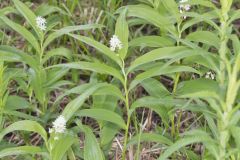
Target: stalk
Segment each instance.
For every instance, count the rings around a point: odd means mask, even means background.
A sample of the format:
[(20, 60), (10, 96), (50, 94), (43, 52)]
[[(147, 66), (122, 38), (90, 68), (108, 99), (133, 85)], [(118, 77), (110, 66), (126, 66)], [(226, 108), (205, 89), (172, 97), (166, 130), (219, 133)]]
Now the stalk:
[(127, 86), (127, 76), (125, 75), (124, 74), (125, 78), (124, 90), (125, 94), (125, 102), (127, 114), (127, 123), (125, 133), (124, 141), (124, 145), (122, 155), (122, 160), (125, 160), (126, 158), (127, 143), (128, 139), (128, 133), (130, 122), (129, 107), (129, 92)]
[[(173, 92), (172, 90), (173, 94), (175, 94), (180, 78), (180, 73), (178, 72), (175, 77), (174, 81)], [(175, 136), (176, 132), (175, 129), (175, 124), (174, 117), (175, 116), (171, 117), (171, 126), (172, 124), (171, 130), (171, 134), (173, 138), (174, 136), (174, 140), (176, 138)], [(180, 44), (180, 40), (182, 36), (181, 29), (180, 30), (181, 21), (179, 21), (177, 27), (178, 36), (177, 45), (178, 47)], [(181, 64), (181, 63), (180, 59), (177, 63), (177, 64)], [(177, 130), (179, 130), (178, 127)], [(182, 115), (182, 110), (181, 113)]]
[(125, 133), (124, 138), (124, 144), (122, 154), (122, 160), (125, 160), (126, 158), (127, 143), (128, 139), (128, 134), (130, 123), (131, 118), (130, 120), (129, 109), (129, 92), (127, 84), (128, 84), (128, 80), (127, 75), (125, 71), (125, 63), (123, 59), (121, 59), (122, 61), (122, 68), (121, 68), (124, 78), (124, 84), (123, 84), (125, 96), (125, 103), (127, 115), (127, 121)]
[(4, 95), (3, 91), (4, 93), (3, 86), (3, 67), (0, 61), (0, 90), (1, 88), (0, 97), (0, 129), (2, 129), (3, 123), (3, 106), (4, 108), (3, 103), (3, 96), (4, 98), (3, 94)]
[[(227, 68), (229, 78), (228, 79), (228, 84), (227, 95), (223, 95), (226, 96), (226, 103), (222, 106), (223, 110), (222, 114), (220, 115), (221, 119), (220, 117), (218, 124), (219, 132), (219, 160), (223, 160), (226, 158), (227, 152), (227, 146), (229, 139), (230, 136), (228, 128), (231, 114), (232, 110), (232, 106), (234, 101), (229, 101), (228, 95), (233, 93), (234, 92), (232, 89), (232, 85), (235, 85), (236, 79), (232, 77), (234, 73), (232, 73)], [(227, 44), (229, 39), (227, 33), (228, 27), (229, 29), (228, 22), (227, 24), (229, 18), (228, 16), (228, 12), (230, 9), (229, 5), (230, 5), (227, 0), (223, 0), (221, 1), (222, 9), (220, 35), (221, 42), (219, 52), (221, 61), (220, 64), (220, 78), (219, 78), (221, 90), (226, 93), (225, 81), (227, 80), (225, 79), (226, 73), (226, 65), (228, 65), (228, 60), (226, 56), (227, 52)]]

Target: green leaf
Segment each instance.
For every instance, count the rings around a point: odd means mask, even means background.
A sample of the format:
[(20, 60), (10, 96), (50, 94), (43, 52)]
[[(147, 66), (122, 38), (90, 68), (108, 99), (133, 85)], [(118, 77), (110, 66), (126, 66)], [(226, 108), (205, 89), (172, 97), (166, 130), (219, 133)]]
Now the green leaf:
[(36, 16), (37, 15), (45, 16), (53, 14), (56, 12), (58, 13), (56, 14), (60, 14), (70, 16), (72, 16), (67, 13), (67, 12), (60, 8), (56, 6), (54, 6), (44, 3), (42, 3), (37, 9), (35, 12)]
[(2, 46), (4, 45), (0, 46), (0, 56), (3, 61), (18, 62), (22, 62), (29, 65), (30, 66), (32, 67), (30, 68), (36, 69), (37, 69), (37, 68), (39, 64), (33, 57), (21, 51), (16, 48), (7, 46)]
[(46, 63), (48, 60), (56, 56), (63, 57), (64, 57), (68, 60), (71, 60), (72, 58), (72, 51), (70, 49), (62, 47), (58, 48), (56, 48), (49, 51), (47, 51), (42, 60), (42, 64)]
[(133, 71), (139, 66), (148, 63), (153, 62), (157, 60), (166, 59), (171, 59), (182, 56), (183, 57), (192, 56), (193, 54), (195, 55), (197, 54), (193, 52), (193, 50), (186, 47), (181, 46), (179, 47), (166, 47), (153, 50), (139, 57), (132, 62), (130, 67), (128, 69), (128, 73), (132, 72)]
[(159, 109), (160, 111), (162, 106), (174, 105), (176, 104), (174, 100), (171, 98), (162, 98), (147, 96), (144, 97), (140, 98), (133, 102), (133, 103), (130, 108), (129, 112), (130, 116), (132, 112), (133, 114), (133, 111), (140, 107), (144, 107), (146, 106), (148, 108), (152, 108), (150, 109), (156, 110), (157, 113)]
[(173, 99), (169, 97), (162, 98), (158, 97), (147, 96), (140, 98), (133, 102), (128, 113), (129, 115), (129, 116), (137, 109), (141, 107), (143, 107), (151, 109), (159, 115), (162, 119), (162, 120), (166, 126), (170, 125), (168, 123), (169, 118), (168, 116), (169, 106), (174, 106), (181, 105), (181, 106), (185, 104), (185, 102), (181, 100), (173, 100)]
[(18, 155), (31, 154), (35, 155), (36, 154), (46, 154), (44, 155), (48, 154), (41, 149), (41, 148), (33, 146), (19, 146), (21, 147), (17, 147), (7, 148), (0, 151), (0, 158), (2, 158), (8, 156)]
[(177, 89), (176, 94), (179, 98), (194, 98), (192, 97), (202, 98), (207, 97), (205, 98), (212, 97), (219, 97), (216, 95), (220, 92), (219, 91), (218, 83), (215, 81), (207, 79), (195, 79), (197, 80), (184, 81), (180, 83), (179, 84)]
[(35, 121), (44, 123), (42, 122), (45, 122), (41, 119), (35, 116), (32, 116), (24, 113), (20, 111), (16, 111), (10, 110), (5, 109), (3, 112), (3, 114), (4, 114), (17, 117), (25, 119)]
[(16, 13), (17, 12), (13, 7), (7, 6), (9, 7), (5, 7), (1, 9), (0, 10), (0, 15), (6, 15), (12, 13)]
[(59, 37), (67, 34), (71, 32), (82, 30), (87, 30), (96, 28), (100, 28), (104, 26), (96, 24), (95, 24), (90, 24), (86, 25), (82, 25), (74, 26), (69, 26), (62, 28), (59, 30), (55, 31), (48, 36), (43, 45), (44, 50), (53, 40), (54, 40)]
[(79, 61), (81, 62), (76, 62), (64, 64), (60, 64), (52, 66), (49, 68), (56, 67), (66, 67), (74, 69), (77, 69), (88, 70), (99, 73), (104, 74), (112, 75), (113, 76), (118, 79), (123, 83), (124, 83), (123, 77), (119, 72), (119, 71), (114, 68), (111, 67), (102, 63), (96, 62), (83, 62)]
[(13, 0), (14, 4), (16, 8), (20, 13), (27, 21), (32, 27), (38, 36), (39, 39), (42, 40), (43, 40), (43, 32), (37, 27), (36, 20), (36, 15), (22, 2), (18, 0)]
[(126, 10), (124, 10), (120, 15), (118, 19), (117, 20), (115, 28), (115, 36), (116, 34), (122, 43), (123, 47), (118, 52), (121, 58), (124, 59), (125, 59), (126, 56), (128, 51), (128, 37), (129, 35), (128, 24), (126, 20)]
[(0, 133), (0, 142), (4, 136), (9, 133), (15, 131), (29, 131), (38, 133), (43, 138), (46, 143), (47, 141), (47, 134), (44, 128), (38, 123), (34, 121), (26, 120), (21, 120), (23, 121), (19, 121), (15, 122), (7, 127), (8, 128), (4, 128)]
[(167, 148), (167, 150), (161, 154), (159, 158), (157, 159), (160, 160), (165, 160), (172, 154), (177, 151), (181, 148), (188, 145), (195, 143), (198, 143), (210, 140), (206, 137), (202, 136), (193, 136), (191, 137), (186, 137), (179, 140), (175, 143)]
[(46, 71), (42, 69), (35, 69), (35, 70), (31, 68), (28, 70), (29, 74), (29, 78), (30, 78), (29, 82), (34, 91), (36, 97), (41, 104), (42, 105), (44, 104), (47, 98), (46, 96), (47, 92), (47, 88), (44, 87), (44, 85), (47, 79)]
[(217, 73), (219, 72), (219, 68), (218, 68), (220, 61), (220, 57), (217, 55), (212, 54), (214, 53), (208, 53), (210, 52), (203, 51), (196, 49), (195, 51), (199, 53), (201, 55), (199, 55), (188, 57), (183, 60), (183, 64), (191, 64), (195, 65), (193, 64), (198, 64), (208, 68), (210, 70), (212, 70), (216, 72)]
[(155, 36), (144, 36), (136, 38), (131, 41), (130, 40), (129, 46), (132, 47), (153, 47), (157, 48), (164, 47), (169, 47), (174, 45), (174, 41), (167, 37)]
[(37, 40), (36, 39), (32, 34), (31, 32), (30, 32), (26, 29), (20, 25), (10, 20), (6, 17), (0, 16), (0, 19), (10, 27), (24, 37), (34, 48), (37, 52), (38, 53), (40, 53), (40, 47)]
[(78, 140), (73, 137), (69, 135), (67, 135), (63, 137), (56, 141), (53, 142), (55, 142), (53, 146), (52, 155), (52, 160), (62, 160), (62, 159), (65, 154), (75, 141), (76, 141)]
[(114, 62), (120, 66), (122, 66), (123, 65), (121, 59), (114, 53), (116, 52), (111, 51), (108, 47), (90, 38), (83, 36), (72, 34), (67, 34), (74, 38), (87, 44), (93, 47), (109, 58), (114, 61)]
[(26, 109), (30, 107), (30, 103), (25, 99), (19, 96), (8, 96), (6, 104), (6, 109), (10, 110), (25, 109)]
[(108, 96), (112, 96), (117, 97), (117, 98), (122, 100), (124, 101), (125, 99), (123, 95), (122, 94), (121, 90), (117, 87), (114, 85), (110, 84), (106, 84), (106, 86), (99, 89), (94, 93), (94, 96), (98, 95), (102, 97), (108, 95)]
[(118, 12), (126, 8), (127, 10), (127, 16), (131, 17), (135, 17), (143, 19), (148, 22), (152, 24), (153, 24), (158, 27), (162, 27), (168, 30), (173, 29), (171, 28), (172, 26), (170, 25), (173, 25), (175, 22), (175, 20), (170, 17), (166, 17), (158, 13), (157, 10), (154, 9), (146, 5), (128, 5), (128, 6), (121, 8), (120, 9)]
[(191, 19), (182, 24), (184, 25), (182, 27), (181, 29), (181, 32), (183, 32), (188, 28), (202, 22), (204, 22), (210, 25), (216, 29), (216, 30), (220, 30), (219, 29), (218, 25), (214, 22), (215, 21), (213, 20), (218, 18), (218, 15), (215, 10), (211, 11), (201, 14), (198, 14), (196, 13), (188, 15), (189, 16), (191, 16)]
[(189, 0), (191, 1), (187, 2), (187, 4), (196, 5), (200, 5), (205, 7), (214, 8), (212, 9), (217, 9), (217, 8), (211, 1), (205, 0)]
[(167, 145), (172, 145), (173, 143), (173, 142), (164, 136), (159, 134), (153, 133), (143, 133), (136, 135), (130, 139), (127, 145), (131, 145), (139, 143), (138, 142), (139, 139), (140, 141), (141, 142), (154, 142)]
[(185, 38), (191, 41), (200, 42), (206, 44), (210, 46), (214, 46), (215, 48), (219, 48), (220, 46), (220, 40), (216, 35), (215, 33), (207, 31), (196, 31), (191, 33)]
[(230, 16), (230, 20), (228, 22), (229, 24), (233, 22), (238, 19), (240, 19), (240, 9), (236, 10), (234, 10), (231, 12), (229, 18)]
[(150, 96), (162, 98), (167, 97), (165, 96), (170, 96), (171, 94), (163, 84), (157, 80), (153, 78), (148, 78), (150, 79), (147, 79), (141, 82), (141, 86), (147, 91)]
[(144, 80), (145, 80), (152, 77), (162, 75), (175, 73), (182, 72), (189, 72), (196, 73), (201, 75), (201, 73), (193, 68), (191, 67), (186, 66), (182, 66), (178, 65), (180, 66), (169, 66), (163, 67), (165, 66), (160, 67), (156, 67), (148, 70), (144, 72), (137, 75), (135, 79), (131, 82), (129, 89), (130, 90), (132, 89)]
[(234, 139), (235, 139), (235, 143), (237, 144), (238, 149), (240, 149), (240, 139), (239, 135), (240, 131), (240, 127), (234, 126), (232, 126), (230, 130), (231, 130), (231, 133)]
[(62, 114), (65, 118), (67, 120), (69, 120), (76, 112), (82, 105), (86, 99), (96, 91), (102, 87), (104, 87), (107, 85), (103, 83), (98, 84), (98, 83), (96, 84), (92, 84), (91, 87), (87, 88), (82, 94), (73, 100), (69, 103), (67, 105), (63, 111)]
[(126, 125), (124, 121), (121, 116), (120, 116), (116, 113), (115, 112), (104, 109), (83, 109), (85, 110), (81, 110), (76, 113), (76, 115), (81, 116), (79, 117), (85, 116), (93, 118), (98, 120), (102, 120), (110, 122), (118, 125), (122, 128), (125, 129), (126, 127)]
[(84, 133), (85, 134), (84, 149), (84, 160), (105, 160), (105, 158), (99, 146), (97, 139), (96, 140), (95, 136), (92, 131), (88, 126), (84, 126), (78, 122), (76, 122), (80, 128)]
[(47, 71), (46, 75), (47, 73), (46, 82), (44, 83), (44, 87), (49, 88), (54, 85), (64, 76), (69, 72), (69, 68), (52, 68), (54, 69), (47, 70)]
[(180, 19), (180, 13), (178, 8), (179, 8), (175, 0), (163, 0), (161, 1), (164, 6), (167, 10), (168, 11), (171, 13), (172, 16), (173, 14), (176, 19), (176, 21), (179, 21)]
[[(115, 136), (118, 132), (120, 129), (120, 127), (119, 126), (114, 124), (114, 123), (103, 121), (98, 121), (100, 126), (100, 133), (99, 133), (101, 137), (100, 139), (101, 141), (101, 145), (104, 151), (107, 152), (111, 149), (111, 143)], [(102, 95), (98, 95), (94, 94), (93, 97), (93, 104), (92, 108), (103, 109), (105, 109), (111, 111), (115, 111), (117, 106), (118, 106), (118, 102), (119, 98), (112, 95), (107, 91), (104, 91)], [(100, 90), (99, 88), (99, 92), (102, 92), (101, 88)], [(106, 88), (105, 86), (104, 88)]]

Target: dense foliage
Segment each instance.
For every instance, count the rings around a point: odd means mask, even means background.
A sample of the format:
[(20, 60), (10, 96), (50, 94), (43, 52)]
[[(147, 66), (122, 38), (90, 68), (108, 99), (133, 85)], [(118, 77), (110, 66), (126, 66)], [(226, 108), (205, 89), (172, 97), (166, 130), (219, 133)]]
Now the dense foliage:
[(0, 17), (1, 40), (0, 51), (0, 159), (8, 160), (12, 159), (27, 160), (37, 159), (44, 160), (78, 160), (130, 159), (163, 160), (167, 159), (212, 160), (240, 160), (240, 155), (240, 55), (240, 9), (240, 0), (234, 0), (144, 0), (123, 2), (119, 0), (84, 1), (72, 0), (60, 2), (53, 0), (45, 2), (34, 2), (15, 0), (1, 2)]

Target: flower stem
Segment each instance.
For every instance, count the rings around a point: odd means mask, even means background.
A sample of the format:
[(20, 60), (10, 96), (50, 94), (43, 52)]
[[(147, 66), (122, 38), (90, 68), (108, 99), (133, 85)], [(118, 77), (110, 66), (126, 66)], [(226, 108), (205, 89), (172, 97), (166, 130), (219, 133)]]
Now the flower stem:
[(126, 158), (127, 143), (128, 139), (128, 134), (130, 123), (129, 107), (129, 92), (127, 86), (127, 76), (125, 76), (124, 93), (125, 91), (125, 102), (127, 114), (127, 121), (124, 140), (124, 145), (122, 155), (122, 160), (125, 160)]

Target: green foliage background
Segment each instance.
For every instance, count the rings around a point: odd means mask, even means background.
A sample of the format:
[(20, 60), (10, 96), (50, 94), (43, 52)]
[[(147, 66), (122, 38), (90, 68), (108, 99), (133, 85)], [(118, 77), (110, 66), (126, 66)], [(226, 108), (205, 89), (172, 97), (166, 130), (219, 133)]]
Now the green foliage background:
[[(0, 52), (0, 159), (9, 159), (74, 160), (78, 159), (91, 160), (118, 159), (157, 159), (161, 160), (172, 159), (236, 160), (240, 159), (239, 117), (240, 99), (240, 55), (239, 26), (240, 18), (240, 0), (189, 0), (185, 3), (173, 0), (155, 0), (123, 1), (119, 0), (85, 1), (72, 0), (62, 1), (51, 0), (47, 1), (28, 1), (13, 0), (9, 1), (0, 1), (0, 35), (1, 39)], [(63, 115), (67, 122), (66, 131), (61, 134), (49, 133), (52, 123), (59, 115)], [(124, 47), (114, 52), (110, 49), (109, 41), (114, 34), (119, 38)], [(41, 16), (47, 19), (47, 31), (40, 30), (36, 24), (36, 16)], [(180, 11), (186, 5), (190, 5), (190, 10), (184, 10)]]

